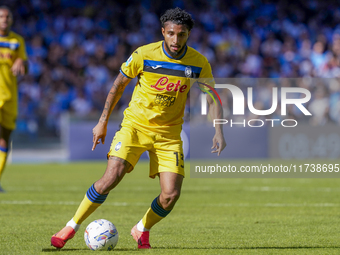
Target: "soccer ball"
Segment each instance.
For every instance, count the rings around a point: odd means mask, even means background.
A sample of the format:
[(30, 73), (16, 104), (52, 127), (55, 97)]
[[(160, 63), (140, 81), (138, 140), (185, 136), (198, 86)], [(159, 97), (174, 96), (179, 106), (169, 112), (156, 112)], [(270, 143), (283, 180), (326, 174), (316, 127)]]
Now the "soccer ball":
[(92, 250), (112, 250), (116, 245), (118, 241), (118, 232), (114, 224), (107, 220), (103, 219), (99, 219), (92, 222), (88, 225), (85, 231), (84, 235), (84, 239), (87, 246)]

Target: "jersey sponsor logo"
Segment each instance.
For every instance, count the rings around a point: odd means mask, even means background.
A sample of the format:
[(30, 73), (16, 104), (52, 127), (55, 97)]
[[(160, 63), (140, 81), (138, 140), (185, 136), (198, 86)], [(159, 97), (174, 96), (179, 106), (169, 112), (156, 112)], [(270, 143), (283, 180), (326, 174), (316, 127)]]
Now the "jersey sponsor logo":
[(126, 66), (128, 66), (133, 59), (132, 54), (126, 62)]
[(155, 85), (151, 85), (152, 88), (154, 88), (159, 91), (165, 91), (163, 90), (170, 92), (172, 91), (176, 92), (178, 91), (182, 93), (186, 90), (188, 86), (184, 84), (185, 85), (182, 85), (180, 80), (178, 80), (176, 84), (174, 83), (169, 82), (169, 81), (168, 77), (164, 77), (166, 76), (162, 77), (157, 81)]
[(186, 67), (184, 73), (185, 71), (185, 76), (189, 78), (193, 77), (192, 76), (192, 68), (189, 66)]
[(151, 66), (152, 69), (157, 69), (163, 67), (161, 65), (157, 65), (155, 66)]
[(12, 59), (13, 55), (10, 53), (1, 53), (0, 51), (0, 58), (7, 59)]
[(120, 142), (118, 142), (115, 147), (115, 151), (118, 151), (121, 147), (122, 143)]
[(154, 102), (156, 104), (164, 107), (168, 107), (172, 106), (175, 102), (176, 98), (175, 96), (170, 96), (162, 94), (157, 94), (155, 99)]

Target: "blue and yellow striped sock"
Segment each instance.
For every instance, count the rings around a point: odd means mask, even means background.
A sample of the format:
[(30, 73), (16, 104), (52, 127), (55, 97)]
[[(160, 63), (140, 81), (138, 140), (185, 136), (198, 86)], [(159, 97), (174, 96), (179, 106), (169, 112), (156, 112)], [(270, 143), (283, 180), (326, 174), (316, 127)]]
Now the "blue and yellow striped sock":
[(7, 158), (8, 148), (2, 147), (0, 145), (0, 180), (1, 178), (1, 177), (4, 171)]
[(95, 189), (93, 184), (88, 190), (83, 200), (79, 206), (77, 211), (74, 216), (73, 219), (76, 224), (80, 224), (91, 214), (105, 201), (108, 195), (109, 194), (102, 195), (98, 193)]
[(168, 211), (164, 209), (157, 203), (158, 197), (156, 197), (153, 201), (150, 208), (148, 210), (142, 219), (142, 223), (145, 229), (147, 230), (151, 229), (151, 227), (167, 216), (171, 211), (171, 210)]

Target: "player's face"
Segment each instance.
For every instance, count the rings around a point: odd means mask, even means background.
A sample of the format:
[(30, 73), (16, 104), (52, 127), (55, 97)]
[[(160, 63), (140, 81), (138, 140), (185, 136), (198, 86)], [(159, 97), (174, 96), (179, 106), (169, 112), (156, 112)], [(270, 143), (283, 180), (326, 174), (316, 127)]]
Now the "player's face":
[(7, 34), (10, 29), (10, 28), (12, 24), (12, 16), (11, 12), (10, 12), (6, 9), (0, 9), (0, 32), (3, 34)]
[(184, 52), (186, 43), (190, 34), (190, 32), (187, 27), (186, 25), (178, 25), (172, 22), (169, 21), (164, 24), (164, 28), (162, 28), (162, 33), (164, 37), (165, 47), (166, 52), (175, 58), (179, 56)]

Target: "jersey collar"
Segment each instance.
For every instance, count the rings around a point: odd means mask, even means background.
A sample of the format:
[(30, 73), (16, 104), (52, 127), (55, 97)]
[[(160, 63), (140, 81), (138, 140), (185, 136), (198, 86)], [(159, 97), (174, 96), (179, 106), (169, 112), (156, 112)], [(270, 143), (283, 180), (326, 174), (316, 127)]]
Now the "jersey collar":
[(182, 58), (183, 58), (187, 51), (187, 45), (185, 45), (185, 49), (182, 55), (177, 58), (172, 57), (172, 56), (167, 53), (164, 47), (164, 43), (165, 43), (163, 40), (162, 44), (162, 48), (164, 53), (167, 57), (172, 59), (179, 60)]
[(5, 35), (0, 35), (0, 37), (8, 37), (10, 35), (11, 31), (10, 31)]

